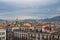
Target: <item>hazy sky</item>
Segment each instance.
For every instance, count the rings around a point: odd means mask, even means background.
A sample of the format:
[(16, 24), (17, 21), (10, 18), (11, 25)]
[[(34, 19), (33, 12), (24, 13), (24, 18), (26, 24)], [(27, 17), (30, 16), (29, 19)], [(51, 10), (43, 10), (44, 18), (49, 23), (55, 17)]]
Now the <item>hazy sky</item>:
[(0, 0), (0, 18), (5, 19), (16, 19), (18, 17), (20, 19), (34, 19), (32, 18), (36, 19), (39, 18), (37, 19), (46, 18), (48, 17), (49, 18), (56, 16), (60, 16), (60, 0)]

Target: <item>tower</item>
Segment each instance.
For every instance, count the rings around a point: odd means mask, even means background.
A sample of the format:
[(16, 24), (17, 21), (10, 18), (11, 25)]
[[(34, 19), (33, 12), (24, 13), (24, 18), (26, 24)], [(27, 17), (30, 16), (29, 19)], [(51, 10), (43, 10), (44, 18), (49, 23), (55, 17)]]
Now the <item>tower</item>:
[(18, 18), (16, 18), (16, 23), (18, 23)]
[(19, 20), (18, 22), (18, 18), (16, 18), (16, 26), (18, 26)]

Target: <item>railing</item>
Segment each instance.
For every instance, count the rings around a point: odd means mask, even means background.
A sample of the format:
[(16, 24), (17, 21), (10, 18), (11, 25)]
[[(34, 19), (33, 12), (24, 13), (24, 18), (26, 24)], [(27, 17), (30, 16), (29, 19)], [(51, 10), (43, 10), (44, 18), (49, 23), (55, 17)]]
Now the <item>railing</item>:
[(22, 39), (27, 40), (60, 40), (60, 36), (59, 35), (57, 36), (51, 35), (47, 35), (46, 37), (42, 35), (43, 36), (37, 37), (30, 37), (24, 38), (26, 37), (19, 38), (15, 37), (14, 39), (19, 40), (24, 40)]
[[(19, 34), (17, 38), (17, 35), (15, 38), (15, 35), (13, 39), (16, 40), (60, 40), (60, 35), (58, 34), (50, 34), (42, 33), (44, 34), (40, 33), (42, 34), (38, 33), (29, 33), (25, 34)], [(23, 36), (24, 35), (26, 36)]]
[(60, 40), (60, 35), (56, 34), (58, 35), (41, 35), (38, 37), (34, 38), (30, 37), (30, 40)]

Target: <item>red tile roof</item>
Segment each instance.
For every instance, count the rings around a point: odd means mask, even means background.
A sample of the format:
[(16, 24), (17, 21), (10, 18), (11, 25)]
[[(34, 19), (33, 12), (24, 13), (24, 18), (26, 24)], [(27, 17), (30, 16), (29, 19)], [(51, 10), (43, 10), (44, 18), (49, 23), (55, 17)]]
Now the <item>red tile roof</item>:
[(45, 27), (44, 29), (51, 31), (51, 28), (49, 27)]

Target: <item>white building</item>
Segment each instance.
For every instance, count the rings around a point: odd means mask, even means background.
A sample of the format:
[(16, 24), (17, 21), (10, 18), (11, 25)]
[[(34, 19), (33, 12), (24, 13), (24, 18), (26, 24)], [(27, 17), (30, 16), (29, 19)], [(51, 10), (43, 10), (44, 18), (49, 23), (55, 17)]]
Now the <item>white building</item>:
[(20, 29), (20, 27), (12, 27), (12, 31), (16, 29)]
[[(15, 35), (13, 36), (14, 39), (13, 40), (23, 40), (23, 39), (26, 40), (28, 36), (27, 32), (20, 31), (19, 29), (18, 30), (17, 29), (13, 31), (13, 35)], [(18, 38), (19, 38), (19, 39)], [(21, 39), (20, 39), (21, 38)]]
[(6, 29), (0, 29), (0, 40), (6, 40)]

